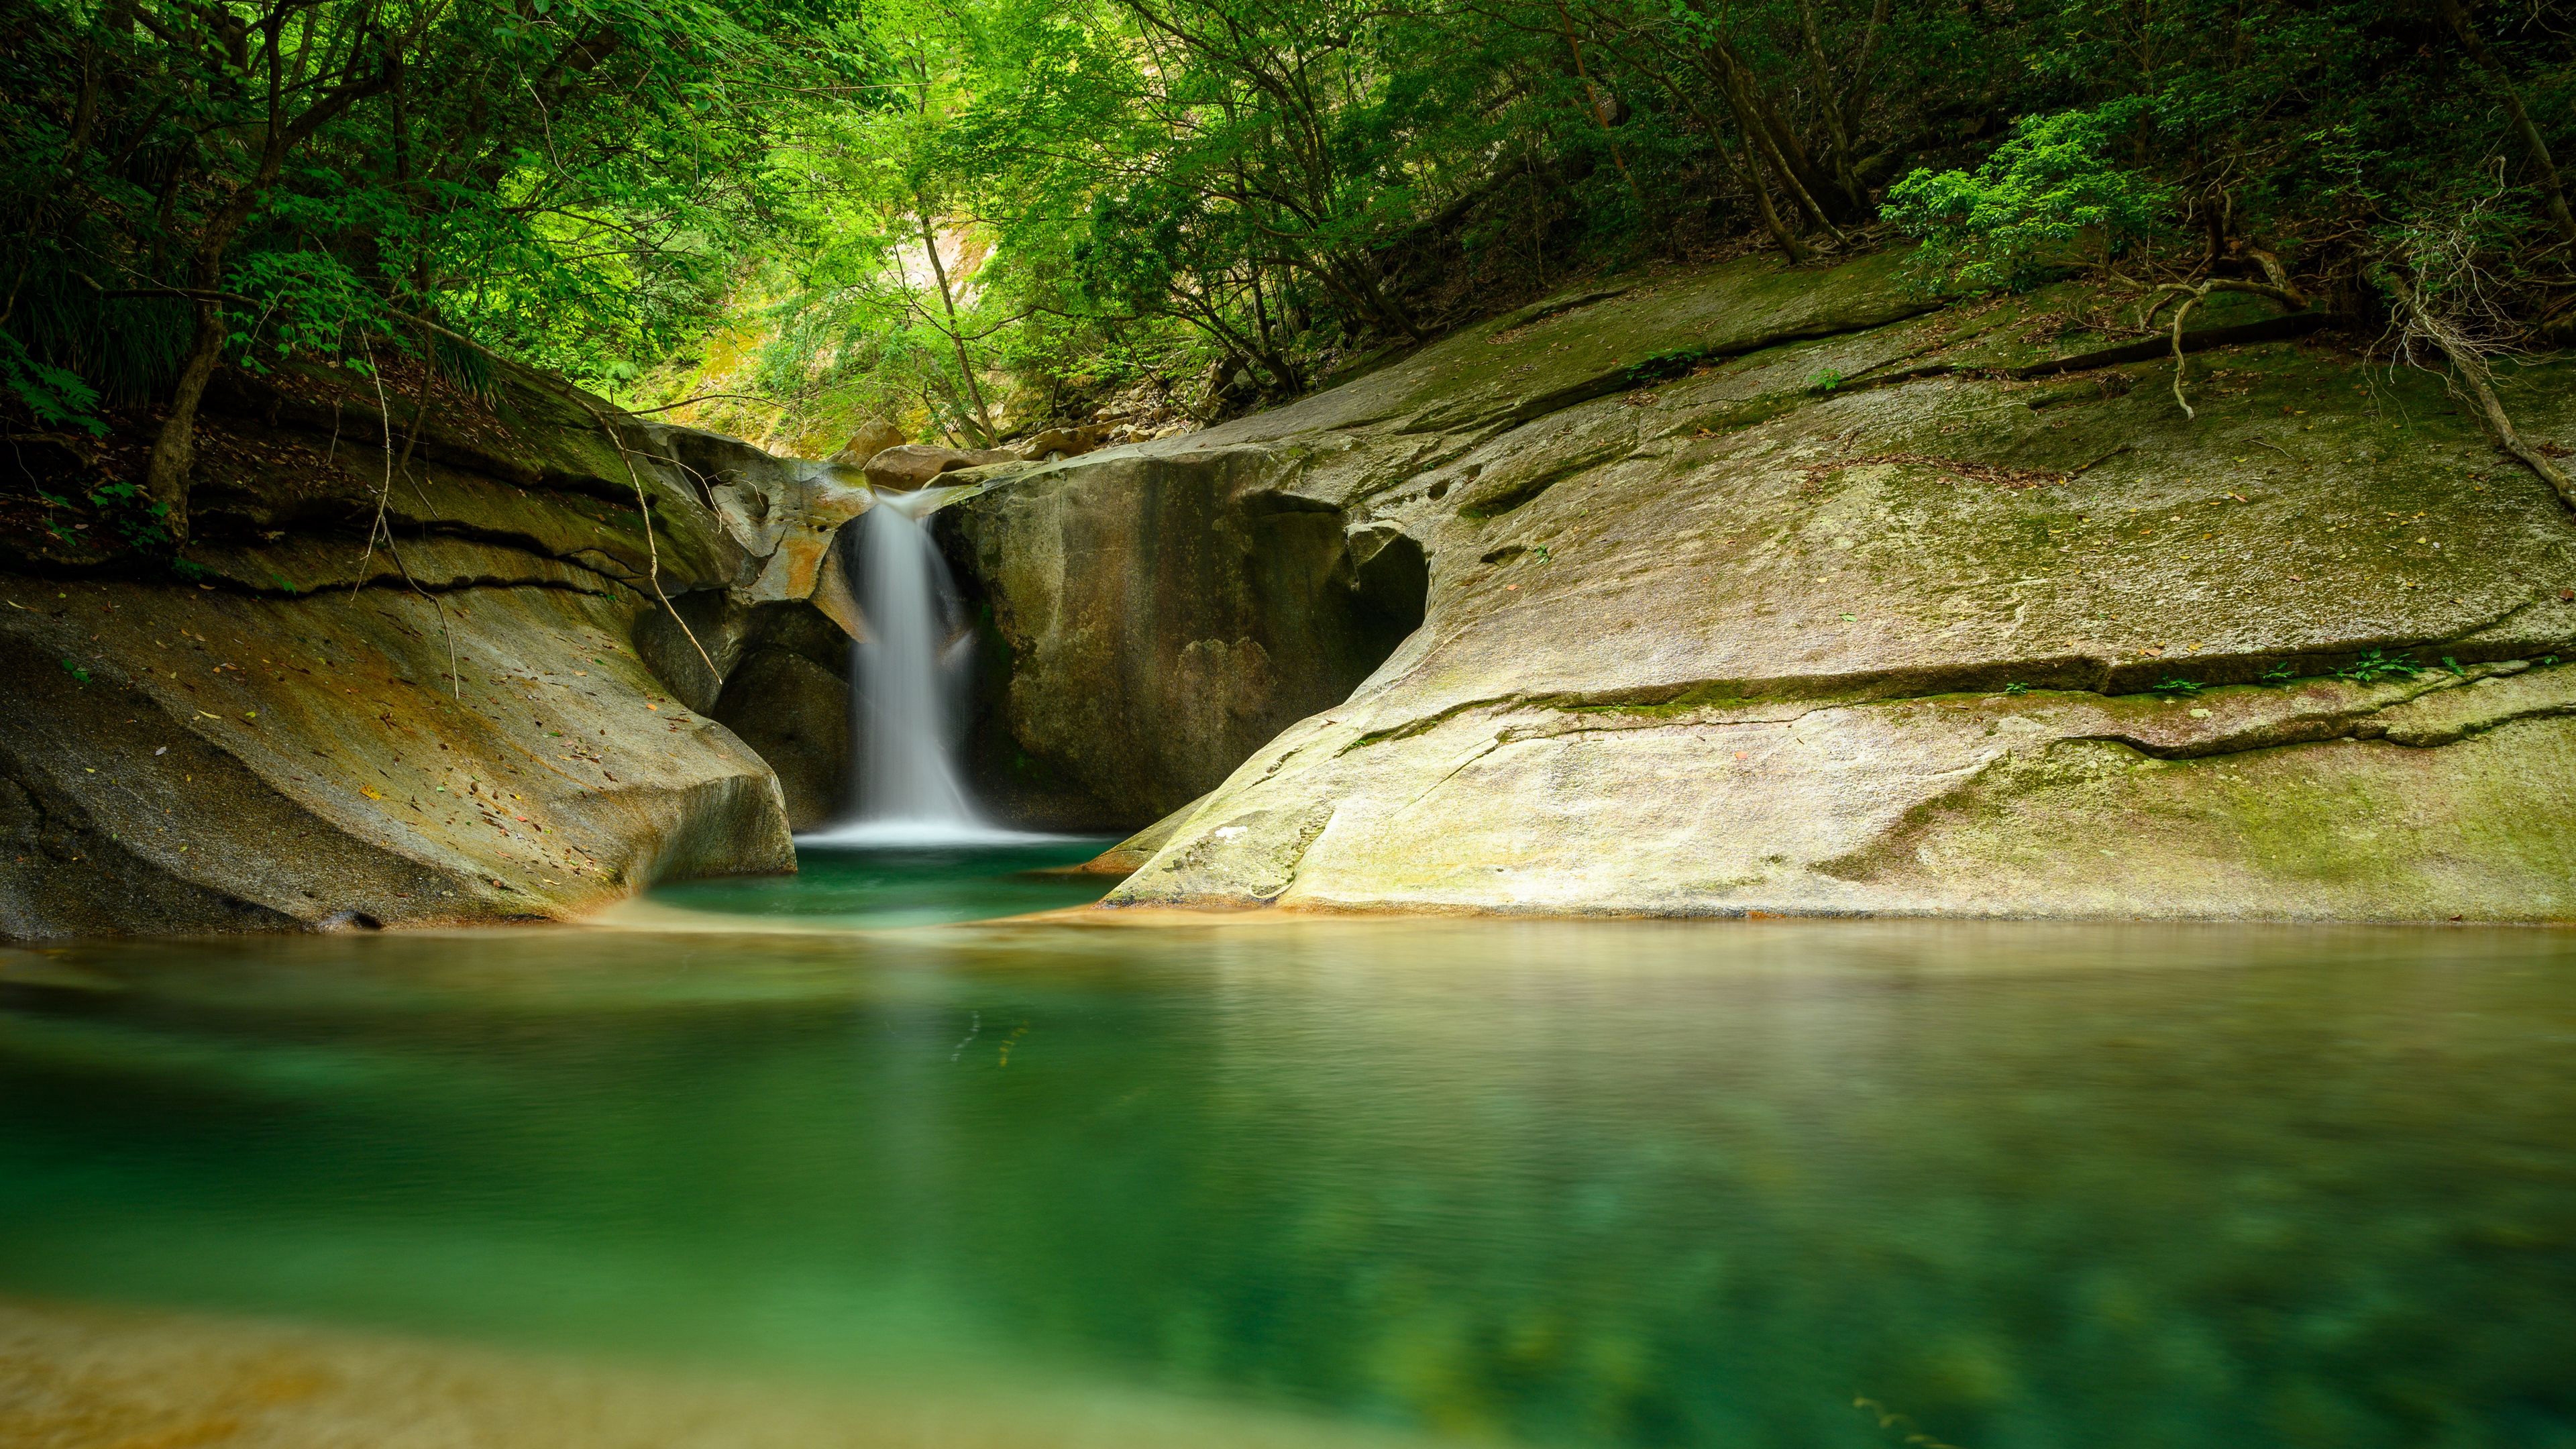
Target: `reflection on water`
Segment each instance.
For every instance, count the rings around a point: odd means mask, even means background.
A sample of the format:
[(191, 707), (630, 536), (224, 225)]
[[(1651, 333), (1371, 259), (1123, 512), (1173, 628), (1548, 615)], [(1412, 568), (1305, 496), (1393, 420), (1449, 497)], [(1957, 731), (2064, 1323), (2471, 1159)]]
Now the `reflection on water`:
[[(1114, 881), (1098, 877), (1048, 875), (1049, 871), (1090, 859), (1113, 841), (1078, 837), (1026, 836), (1016, 842), (965, 847), (913, 846), (849, 848), (809, 840), (799, 849), (799, 873), (794, 876), (717, 878), (659, 888), (634, 916), (678, 912), (722, 919), (748, 917), (776, 922), (880, 928), (962, 922), (1086, 905), (1098, 899)], [(845, 838), (865, 835), (867, 826), (837, 832)]]
[(0, 1291), (221, 1308), (846, 1379), (909, 1374), (1116, 1384), (1325, 1413), (1348, 1422), (1536, 1444), (1790, 1446), (2291, 1445), (2567, 1445), (2576, 1428), (2576, 943), (2548, 933), (1753, 924), (1308, 923), (1115, 928), (1002, 924), (869, 935), (549, 931), (75, 948), (1, 978), (0, 1064)]

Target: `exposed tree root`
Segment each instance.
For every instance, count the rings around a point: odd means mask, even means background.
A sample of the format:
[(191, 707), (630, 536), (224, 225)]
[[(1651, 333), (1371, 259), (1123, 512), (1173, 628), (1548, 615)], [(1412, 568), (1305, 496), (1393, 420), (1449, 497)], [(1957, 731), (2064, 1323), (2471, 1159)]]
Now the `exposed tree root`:
[(2171, 354), (2174, 360), (2172, 391), (2187, 420), (2197, 418), (2183, 388), (2188, 374), (2183, 340), (2186, 317), (2192, 308), (2203, 303), (2212, 292), (2238, 292), (2272, 299), (2294, 313), (2307, 310), (2306, 296), (2288, 282), (2276, 259), (2263, 252), (2267, 274), (2274, 276), (2274, 283), (2259, 283), (2229, 278), (2211, 278), (2195, 284), (2167, 283), (2155, 289), (2141, 318), (2142, 325), (2150, 325), (2167, 302), (2180, 299), (2170, 324)]
[(2576, 510), (2576, 481), (2552, 458), (2528, 442), (2516, 428), (2494, 389), (2491, 370), (2482, 351), (2451, 320), (2436, 315), (2422, 303), (2420, 294), (2392, 270), (2383, 268), (2374, 277), (2399, 304), (2405, 327), (2404, 341), (2422, 339), (2441, 351), (2452, 367), (2454, 379), (2464, 380), (2479, 409), (2484, 424), (2499, 446), (2544, 479), (2568, 507)]

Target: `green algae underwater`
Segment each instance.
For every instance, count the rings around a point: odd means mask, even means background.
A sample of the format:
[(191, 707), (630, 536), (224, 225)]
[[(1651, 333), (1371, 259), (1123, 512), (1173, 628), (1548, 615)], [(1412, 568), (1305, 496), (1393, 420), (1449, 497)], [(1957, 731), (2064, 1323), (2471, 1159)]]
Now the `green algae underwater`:
[[(511, 1362), (584, 1361), (983, 1405), (1033, 1385), (1086, 1398), (1088, 1442), (1457, 1442), (1611, 1446), (2576, 1446), (2576, 938), (2562, 932), (1791, 921), (1708, 923), (1228, 919), (1152, 926), (979, 919), (1083, 902), (1101, 883), (1029, 875), (1092, 844), (810, 859), (802, 878), (666, 890), (634, 927), (71, 945), (0, 964), (0, 1298), (105, 1311), (168, 1310), (315, 1336), (402, 1334)], [(609, 1434), (562, 1403), (552, 1399), (540, 1443), (729, 1443), (723, 1432)], [(929, 1430), (902, 1443), (1075, 1442), (1060, 1415), (989, 1435)]]

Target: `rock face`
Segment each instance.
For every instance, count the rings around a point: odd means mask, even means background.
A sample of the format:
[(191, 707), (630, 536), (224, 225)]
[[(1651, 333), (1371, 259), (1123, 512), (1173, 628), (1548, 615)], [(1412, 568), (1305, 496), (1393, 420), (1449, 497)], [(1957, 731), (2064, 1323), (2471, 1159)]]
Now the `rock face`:
[(938, 521), (949, 550), (988, 601), (1009, 671), (1000, 708), (1017, 748), (1109, 803), (1105, 823), (1138, 826), (1212, 790), (1244, 757), (1299, 719), (1341, 701), (1421, 621), (1424, 557), (1409, 537), (1353, 530), (1341, 507), (1277, 485), (1259, 452), (1113, 452), (1086, 466), (1060, 465), (1009, 475), (946, 509)]
[[(1936, 310), (1884, 255), (1819, 273), (1750, 262), (1569, 295), (1450, 339), (1332, 391), (1201, 433), (988, 476), (946, 523), (1014, 651), (1009, 712), (1021, 737), (1142, 819), (1211, 787), (1110, 903), (1673, 914), (1854, 913), (2249, 918), (2562, 919), (2576, 907), (2576, 522), (2422, 375), (2391, 375), (2295, 339), (2305, 320), (2222, 312), (2191, 338), (2193, 420), (2176, 407), (2162, 342), (2087, 330), (2112, 307), (2070, 286), (2015, 301)], [(2576, 442), (2576, 379), (2564, 364), (2516, 374), (2506, 396), (2530, 433)], [(1371, 653), (1422, 586), (1422, 623), (1379, 664)], [(1230, 761), (1284, 714), (1302, 717)]]
[[(847, 730), (839, 693), (812, 678), (846, 653), (845, 635), (806, 599), (827, 584), (830, 531), (867, 504), (856, 476), (771, 458), (729, 438), (627, 421), (559, 386), (506, 377), (495, 402), (435, 395), (419, 421), (398, 394), (389, 431), (366, 382), (319, 371), (227, 385), (208, 414), (192, 491), (193, 538), (176, 575), (87, 557), (73, 532), (12, 536), (0, 575), (0, 935), (489, 921), (572, 916), (667, 875), (793, 870), (791, 808), (836, 795), (839, 760), (786, 735)], [(783, 771), (774, 770), (726, 721), (773, 732)], [(392, 541), (365, 546), (369, 522), (381, 509)], [(693, 642), (664, 611), (666, 595), (692, 623)], [(789, 708), (819, 716), (777, 729)]]

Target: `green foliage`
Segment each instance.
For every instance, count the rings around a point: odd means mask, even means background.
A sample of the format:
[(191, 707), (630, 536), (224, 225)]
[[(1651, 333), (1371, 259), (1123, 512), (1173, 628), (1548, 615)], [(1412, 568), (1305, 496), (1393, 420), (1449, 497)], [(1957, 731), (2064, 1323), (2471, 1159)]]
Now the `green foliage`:
[(2434, 9), (2351, 0), (2175, 0), (2139, 11), (2087, 0), (1878, 7), (1861, 0), (1357, 2), (1345, 0), (693, 0), (0, 0), (0, 224), (22, 241), (0, 257), (0, 406), (50, 431), (134, 426), (170, 388), (208, 316), (233, 367), (421, 358), (476, 393), (493, 386), (488, 348), (640, 404), (711, 392), (750, 394), (681, 416), (806, 444), (870, 414), (969, 443), (1137, 391), (1210, 419), (1604, 271), (1731, 250), (1748, 236), (1796, 261), (1865, 244), (1879, 216), (1920, 241), (1925, 274), (1967, 292), (2023, 289), (2061, 267), (2110, 265), (2150, 275), (2252, 274), (2256, 254), (2349, 299), (2380, 266), (2498, 342), (2560, 307), (2565, 263), (2530, 159), (2500, 106), (2509, 90), (2562, 158), (2576, 154), (2576, 41), (2533, 9), (2478, 10), (2479, 61)]
[(130, 548), (154, 550), (172, 541), (167, 525), (168, 505), (145, 498), (137, 483), (118, 480), (101, 483), (88, 489), (87, 500), (107, 521), (111, 529)]
[(2365, 653), (2344, 668), (2334, 671), (2333, 677), (2363, 684), (2375, 683), (2388, 679), (2412, 679), (2425, 673), (2425, 666), (2409, 657), (2373, 649)]
[(1839, 370), (1827, 367), (1818, 369), (1805, 380), (1805, 389), (1811, 393), (1822, 395), (1832, 393), (1838, 389), (1846, 378)]
[(765, 166), (777, 119), (764, 103), (824, 66), (838, 21), (827, 0), (776, 5), (714, 0), (669, 7), (632, 0), (245, 0), (211, 7), (184, 0), (0, 0), (0, 219), (22, 242), (0, 265), (0, 366), (14, 400), (34, 418), (77, 426), (101, 404), (139, 403), (165, 390), (202, 325), (214, 326), (227, 361), (257, 370), (295, 356), (367, 365), (385, 351), (431, 355), (453, 374), (467, 370), (455, 333), (591, 381), (610, 382), (704, 325), (723, 301), (737, 256), (764, 243), (776, 187)]
[(1952, 288), (1969, 292), (2025, 290), (2071, 264), (2111, 261), (2138, 243), (2159, 235), (2174, 198), (2170, 188), (2104, 158), (2113, 135), (2139, 123), (2143, 109), (2134, 99), (2028, 118), (1976, 171), (1916, 169), (1888, 190), (1884, 215), (1899, 229), (1922, 240), (1921, 262)]
[(2189, 679), (2174, 677), (2160, 682), (2152, 687), (2153, 692), (2170, 700), (2195, 696), (2202, 692), (2205, 686)]
[(105, 435), (106, 425), (91, 414), (99, 402), (98, 392), (74, 372), (35, 360), (15, 336), (0, 332), (0, 375), (13, 395), (40, 427), (71, 427), (95, 436)]

